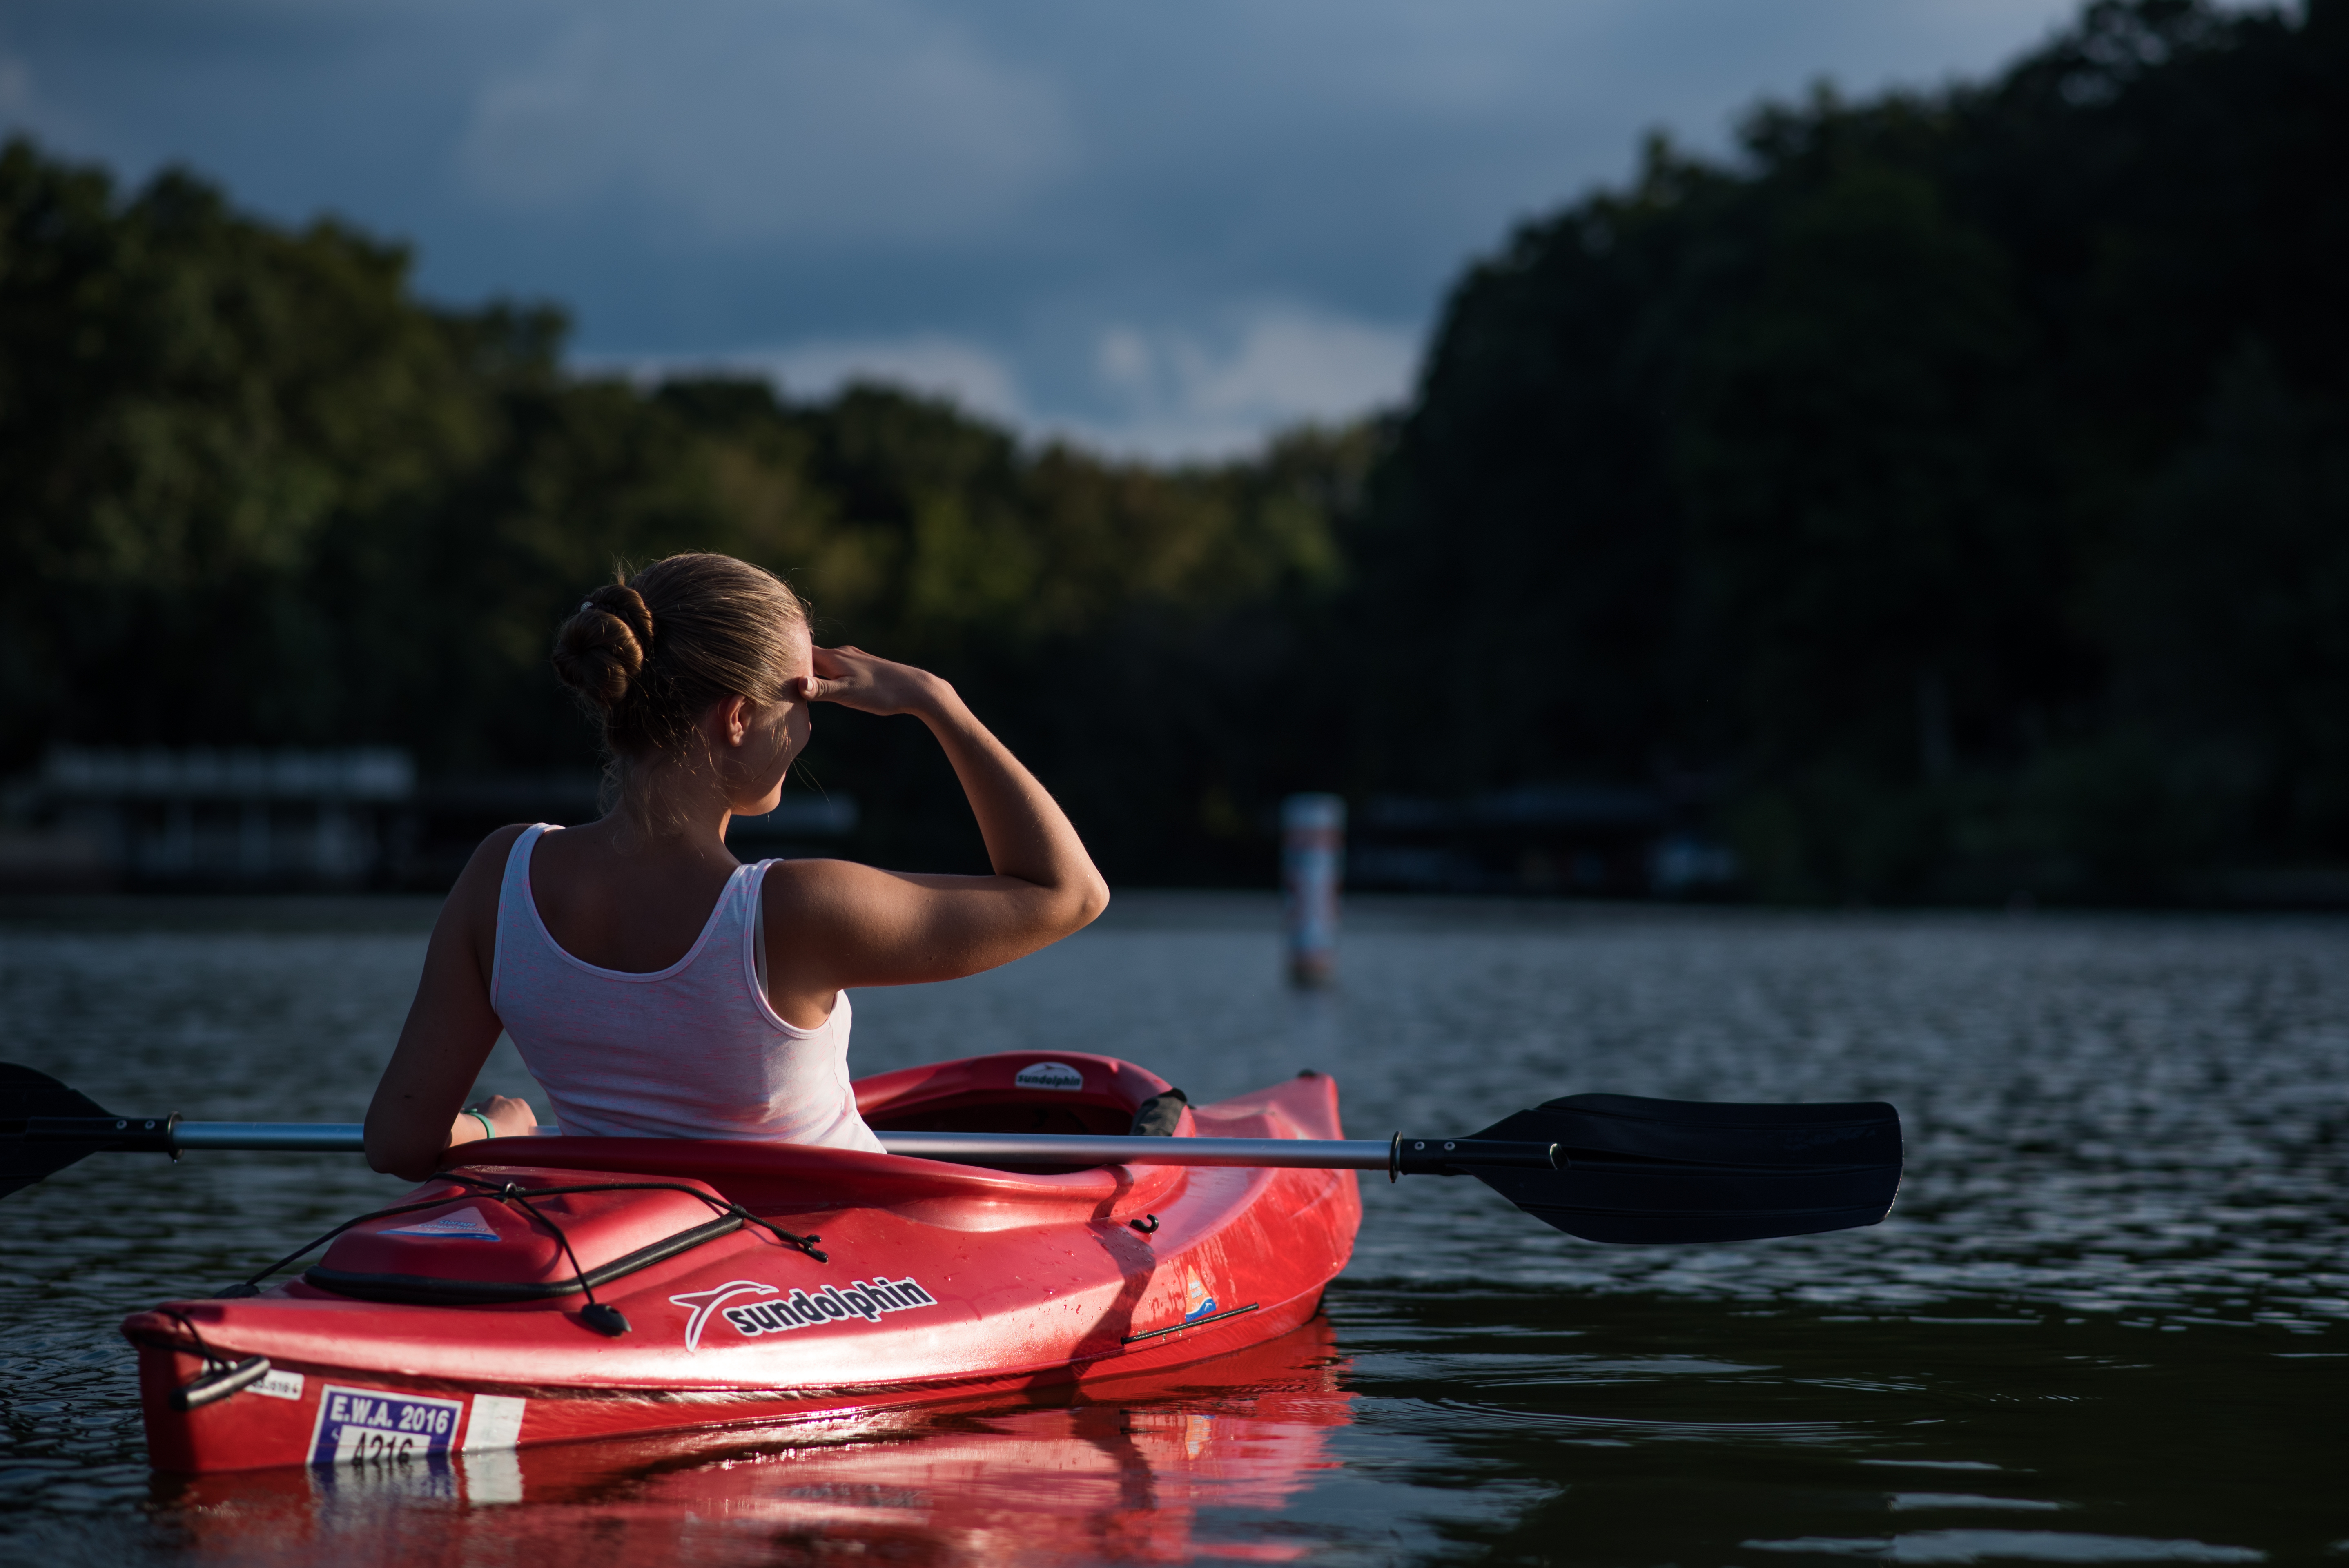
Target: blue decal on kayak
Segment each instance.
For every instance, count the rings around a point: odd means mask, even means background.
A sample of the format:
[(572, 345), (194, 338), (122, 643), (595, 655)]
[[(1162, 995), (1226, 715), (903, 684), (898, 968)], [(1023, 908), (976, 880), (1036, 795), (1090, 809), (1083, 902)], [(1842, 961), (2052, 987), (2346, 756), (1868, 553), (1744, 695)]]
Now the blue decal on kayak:
[(437, 1240), (465, 1239), (496, 1242), (502, 1239), (476, 1206), (470, 1205), (455, 1212), (398, 1228), (377, 1232), (378, 1235), (410, 1237)]
[(1182, 1321), (1188, 1323), (1215, 1313), (1218, 1305), (1211, 1289), (1195, 1269), (1186, 1269), (1185, 1286), (1185, 1310)]

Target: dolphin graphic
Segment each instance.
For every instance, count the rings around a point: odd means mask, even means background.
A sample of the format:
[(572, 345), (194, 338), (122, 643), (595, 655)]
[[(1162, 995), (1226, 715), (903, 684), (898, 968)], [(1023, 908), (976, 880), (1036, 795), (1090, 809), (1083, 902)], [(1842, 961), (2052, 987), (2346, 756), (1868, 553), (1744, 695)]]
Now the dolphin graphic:
[(737, 1295), (747, 1294), (761, 1295), (776, 1294), (780, 1287), (758, 1282), (736, 1280), (707, 1291), (675, 1295), (668, 1298), (671, 1303), (688, 1309), (689, 1316), (685, 1334), (685, 1344), (689, 1352), (697, 1351), (699, 1336), (709, 1318), (727, 1301)]

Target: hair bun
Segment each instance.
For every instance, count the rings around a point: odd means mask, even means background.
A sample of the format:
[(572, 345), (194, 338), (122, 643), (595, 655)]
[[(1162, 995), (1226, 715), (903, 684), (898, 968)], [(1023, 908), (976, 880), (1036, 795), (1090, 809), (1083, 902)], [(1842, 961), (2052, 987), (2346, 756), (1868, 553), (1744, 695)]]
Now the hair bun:
[(560, 678), (579, 695), (607, 712), (626, 699), (653, 649), (654, 627), (651, 613), (637, 591), (625, 584), (613, 583), (592, 591), (558, 632), (552, 659)]
[(768, 705), (792, 695), (792, 680), (806, 669), (806, 608), (789, 586), (769, 572), (730, 556), (686, 552), (665, 558), (587, 593), (556, 634), (553, 661), (557, 673), (595, 722), (616, 769), (665, 758), (691, 760), (695, 726), (713, 704), (732, 696)]

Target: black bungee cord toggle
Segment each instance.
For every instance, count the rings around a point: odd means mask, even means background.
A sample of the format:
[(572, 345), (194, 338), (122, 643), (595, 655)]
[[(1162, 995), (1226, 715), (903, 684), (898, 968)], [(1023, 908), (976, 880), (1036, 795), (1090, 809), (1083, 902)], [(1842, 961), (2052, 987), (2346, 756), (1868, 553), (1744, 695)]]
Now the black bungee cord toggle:
[(587, 1304), (578, 1315), (585, 1324), (607, 1336), (617, 1337), (629, 1332), (631, 1326), (618, 1307), (597, 1301), (584, 1268), (563, 1229), (534, 1206), (518, 1183), (508, 1181), (497, 1193), (502, 1201), (519, 1205), (530, 1216), (546, 1226), (569, 1259)]

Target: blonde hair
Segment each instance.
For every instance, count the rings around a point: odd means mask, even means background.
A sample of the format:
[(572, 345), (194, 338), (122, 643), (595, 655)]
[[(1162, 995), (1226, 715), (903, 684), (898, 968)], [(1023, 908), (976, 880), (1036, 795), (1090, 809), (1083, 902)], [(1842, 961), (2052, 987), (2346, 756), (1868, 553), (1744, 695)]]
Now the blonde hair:
[(712, 704), (736, 695), (767, 705), (783, 698), (788, 683), (802, 674), (799, 635), (808, 629), (807, 607), (791, 587), (765, 570), (724, 554), (690, 552), (667, 557), (590, 592), (557, 632), (552, 659), (557, 674), (597, 723), (617, 781), (624, 783), (631, 765), (686, 759), (698, 721)]

